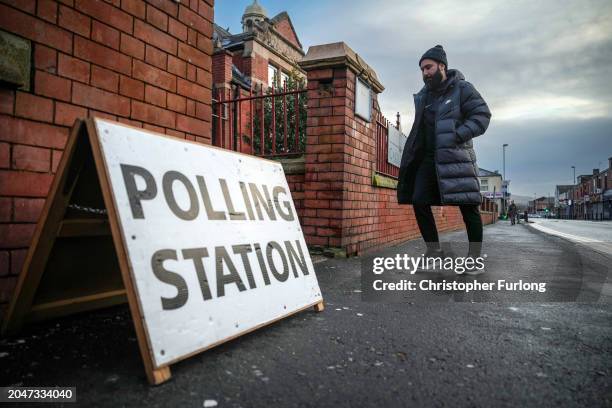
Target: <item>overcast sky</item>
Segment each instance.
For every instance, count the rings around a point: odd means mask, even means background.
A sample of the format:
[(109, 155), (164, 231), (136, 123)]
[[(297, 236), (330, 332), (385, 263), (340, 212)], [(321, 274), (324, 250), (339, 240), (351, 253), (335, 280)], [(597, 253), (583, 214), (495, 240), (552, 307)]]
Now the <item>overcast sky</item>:
[[(474, 140), (479, 167), (502, 172), (502, 143), (509, 143), (506, 153), (506, 177), (511, 180), (511, 193), (526, 196), (554, 194), (555, 184), (569, 184), (572, 180), (572, 165), (576, 165), (576, 174), (591, 174), (594, 168), (606, 169), (612, 150), (612, 1), (457, 1), (453, 0), (423, 1), (389, 0), (378, 2), (362, 0), (259, 0), (271, 17), (282, 11), (288, 11), (305, 51), (312, 45), (344, 41), (376, 71), (385, 89), (378, 99), (384, 114), (394, 122), (396, 112), (401, 112), (403, 132), (408, 133), (414, 118), (413, 94), (423, 86), (417, 62), (428, 48), (440, 43), (445, 48), (450, 68), (458, 69), (479, 91), (490, 106), (493, 116), (487, 133)], [(241, 32), (240, 18), (250, 0), (216, 0), (215, 5), (215, 22), (233, 33)]]

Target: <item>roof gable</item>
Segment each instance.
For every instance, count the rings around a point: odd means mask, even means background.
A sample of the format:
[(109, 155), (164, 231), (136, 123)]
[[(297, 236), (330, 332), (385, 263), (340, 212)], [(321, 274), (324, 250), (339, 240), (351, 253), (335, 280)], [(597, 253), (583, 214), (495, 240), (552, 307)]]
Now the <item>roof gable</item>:
[(301, 49), (303, 48), (301, 43), (299, 40), (296, 32), (289, 16), (285, 10), (275, 16), (270, 21), (277, 32), (281, 35), (287, 40), (296, 46)]
[(481, 168), (479, 168), (478, 176), (481, 177), (501, 177), (501, 176), (498, 172), (494, 172)]

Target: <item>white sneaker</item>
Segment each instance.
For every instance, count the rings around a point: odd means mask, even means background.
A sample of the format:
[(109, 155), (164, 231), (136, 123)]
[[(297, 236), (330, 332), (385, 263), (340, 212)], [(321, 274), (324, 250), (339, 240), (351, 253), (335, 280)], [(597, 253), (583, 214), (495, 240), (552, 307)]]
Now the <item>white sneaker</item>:
[(485, 274), (485, 268), (479, 269), (474, 266), (470, 268), (466, 268), (465, 272), (463, 273), (466, 275), (474, 276), (483, 274), (484, 272)]

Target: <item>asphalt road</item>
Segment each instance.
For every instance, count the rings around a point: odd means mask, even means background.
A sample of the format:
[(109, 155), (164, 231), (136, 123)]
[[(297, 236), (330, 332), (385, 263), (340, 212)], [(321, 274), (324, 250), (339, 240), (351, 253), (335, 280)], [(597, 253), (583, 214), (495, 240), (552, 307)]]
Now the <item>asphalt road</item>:
[[(78, 406), (200, 407), (217, 403), (219, 407), (312, 407), (486, 406), (589, 407), (612, 406), (612, 306), (606, 292), (607, 277), (595, 276), (603, 270), (585, 272), (584, 262), (611, 263), (604, 255), (524, 225), (511, 226), (507, 222), (485, 227), (485, 236), (498, 266), (485, 272), (512, 279), (528, 272), (529, 279), (553, 279), (559, 273), (563, 278), (555, 283), (572, 287), (571, 296), (590, 303), (552, 302), (544, 295), (540, 301), (525, 302), (523, 297), (471, 299), (441, 296), (436, 302), (415, 297), (399, 302), (366, 302), (362, 300), (361, 258), (333, 259), (314, 264), (327, 308), (321, 313), (306, 311), (172, 366), (172, 380), (153, 388), (146, 381), (127, 307), (122, 306), (28, 327), (20, 336), (0, 340), (0, 385), (77, 386)], [(418, 240), (376, 253), (385, 256), (418, 249)], [(496, 249), (495, 244), (522, 244), (525, 252)], [(448, 242), (466, 240), (463, 231), (441, 236)], [(581, 258), (579, 270), (570, 262)], [(573, 265), (557, 270), (559, 265)]]

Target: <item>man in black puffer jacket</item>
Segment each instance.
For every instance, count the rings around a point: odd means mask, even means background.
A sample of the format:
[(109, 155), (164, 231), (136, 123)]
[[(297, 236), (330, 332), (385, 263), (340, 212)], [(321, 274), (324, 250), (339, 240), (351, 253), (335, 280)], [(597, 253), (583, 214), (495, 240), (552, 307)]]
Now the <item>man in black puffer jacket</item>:
[(491, 113), (486, 103), (471, 83), (467, 82), (459, 70), (448, 69), (446, 53), (440, 44), (426, 51), (419, 62), (425, 85), (414, 97), (415, 105), (415, 120), (403, 151), (398, 179), (397, 194), (399, 204), (412, 204), (421, 234), (428, 247), (427, 256), (437, 256), (442, 255), (439, 245), (438, 233), (431, 209), (431, 205), (459, 205), (467, 230), (471, 256), (480, 256), (483, 231), (479, 208), (481, 197), (476, 158), (471, 139), (484, 133), (489, 124)]

